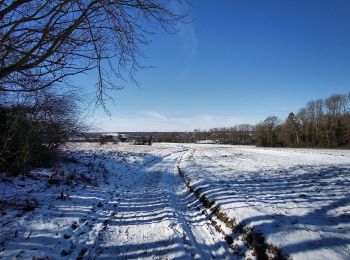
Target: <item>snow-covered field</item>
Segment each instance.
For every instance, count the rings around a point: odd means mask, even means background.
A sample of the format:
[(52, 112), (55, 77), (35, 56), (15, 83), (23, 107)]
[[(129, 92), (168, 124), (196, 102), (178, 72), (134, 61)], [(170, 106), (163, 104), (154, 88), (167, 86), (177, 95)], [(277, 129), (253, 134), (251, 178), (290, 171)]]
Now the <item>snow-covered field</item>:
[[(37, 169), (24, 179), (19, 178), (11, 179), (2, 174), (0, 186), (0, 222), (1, 226), (0, 243), (0, 258), (17, 258), (21, 259), (44, 258), (55, 259), (59, 258), (74, 259), (92, 258), (111, 259), (125, 258), (132, 259), (209, 259), (213, 258), (226, 259), (257, 258), (254, 246), (243, 231), (235, 232), (216, 217), (212, 209), (218, 209), (237, 225), (261, 234), (265, 239), (266, 244), (277, 246), (285, 256), (295, 259), (350, 259), (350, 150), (345, 150), (256, 148), (252, 146), (234, 146), (195, 144), (155, 144), (151, 146), (138, 146), (126, 144), (115, 144), (71, 143), (65, 151), (68, 159), (53, 169)], [(206, 209), (198, 199), (202, 195), (212, 203)], [(180, 177), (179, 170), (185, 178), (187, 187)]]
[(293, 259), (350, 259), (350, 152), (338, 150), (294, 149), (282, 149), (230, 146), (190, 146), (191, 150), (183, 157), (180, 167), (191, 180), (193, 187), (201, 188), (208, 199), (213, 200), (220, 205), (221, 209), (239, 223), (249, 226), (262, 233), (266, 240), (279, 248)]

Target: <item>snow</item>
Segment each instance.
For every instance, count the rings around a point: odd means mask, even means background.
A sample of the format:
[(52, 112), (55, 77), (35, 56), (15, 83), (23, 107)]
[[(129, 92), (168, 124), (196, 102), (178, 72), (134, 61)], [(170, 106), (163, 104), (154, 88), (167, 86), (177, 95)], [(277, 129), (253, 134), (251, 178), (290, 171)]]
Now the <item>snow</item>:
[(350, 253), (350, 152), (345, 150), (293, 149), (280, 149), (239, 146), (204, 146), (189, 145), (191, 151), (184, 156), (180, 167), (191, 180), (193, 187), (202, 188), (204, 193), (209, 199), (217, 202), (221, 209), (239, 223), (252, 227), (256, 231), (261, 232), (268, 242), (276, 246), (293, 259), (349, 259)]
[[(0, 258), (15, 258), (24, 259), (41, 258), (58, 259), (95, 258), (102, 259), (131, 258), (154, 259), (163, 258), (172, 259), (176, 258), (187, 259), (213, 258), (234, 259), (232, 252), (224, 241), (223, 235), (217, 232), (207, 217), (197, 211), (203, 209), (193, 196), (187, 192), (178, 175), (176, 167), (183, 152), (183, 148), (156, 148), (148, 146), (120, 145), (78, 144), (74, 143), (64, 152), (75, 159), (57, 166), (55, 169), (47, 170), (35, 169), (27, 179), (2, 177), (0, 186), (2, 207), (1, 216)], [(24, 207), (28, 201), (36, 201), (37, 205), (27, 212)], [(58, 184), (49, 185), (48, 181), (55, 178), (59, 180)], [(249, 250), (242, 244), (242, 250)], [(76, 178), (69, 177), (73, 173)]]
[[(254, 253), (242, 234), (234, 233), (206, 209), (188, 189), (179, 176), (178, 166), (194, 189), (198, 189), (231, 219), (262, 234), (266, 241), (276, 246), (292, 259), (350, 259), (350, 150), (256, 148), (252, 146), (241, 146), (198, 144), (154, 144), (150, 146), (124, 144), (70, 143), (63, 152), (69, 159), (50, 169), (35, 169), (25, 178), (10, 178), (1, 173), (0, 192), (1, 197), (0, 222), (1, 226), (0, 243), (0, 258), (12, 258), (27, 259), (45, 257), (52, 259), (63, 258), (69, 259), (84, 258), (111, 259), (121, 258), (164, 259), (209, 259), (213, 258), (228, 259), (255, 259)], [(234, 248), (224, 241), (228, 235), (233, 237)]]

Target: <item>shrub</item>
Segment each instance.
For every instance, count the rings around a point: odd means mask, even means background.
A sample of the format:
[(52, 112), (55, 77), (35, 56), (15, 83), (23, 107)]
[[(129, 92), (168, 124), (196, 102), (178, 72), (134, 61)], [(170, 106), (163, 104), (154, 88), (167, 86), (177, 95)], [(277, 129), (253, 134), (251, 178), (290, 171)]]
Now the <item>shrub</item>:
[(71, 134), (79, 129), (78, 122), (75, 115), (74, 102), (66, 97), (62, 96), (56, 96), (49, 94), (45, 94), (31, 103), (29, 102), (25, 105), (15, 104), (11, 106), (0, 105), (0, 171), (4, 171), (14, 175), (27, 172), (31, 167), (50, 167), (58, 159), (58, 148)]

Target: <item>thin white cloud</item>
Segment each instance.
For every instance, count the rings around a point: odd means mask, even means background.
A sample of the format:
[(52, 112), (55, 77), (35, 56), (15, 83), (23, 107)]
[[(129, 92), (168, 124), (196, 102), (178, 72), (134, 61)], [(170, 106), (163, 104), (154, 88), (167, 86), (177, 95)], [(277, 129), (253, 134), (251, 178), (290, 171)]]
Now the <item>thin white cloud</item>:
[(238, 124), (249, 123), (253, 124), (257, 121), (248, 118), (228, 117), (219, 117), (207, 115), (176, 117), (168, 117), (155, 112), (145, 112), (143, 116), (138, 116), (104, 117), (96, 118), (93, 124), (98, 126), (99, 131), (123, 132), (144, 131), (191, 131), (195, 129), (204, 129), (202, 130), (218, 127), (230, 127)]
[(202, 120), (207, 123), (210, 123), (214, 121), (215, 119), (213, 116), (209, 115), (200, 115), (198, 119), (201, 120)]
[(183, 54), (185, 58), (183, 62), (183, 65), (180, 72), (177, 77), (178, 81), (183, 79), (190, 73), (191, 69), (191, 65), (193, 62), (193, 60), (196, 55), (198, 47), (198, 38), (195, 31), (195, 27), (194, 23), (190, 23), (188, 24), (182, 24), (180, 27), (179, 36), (180, 42), (180, 46), (183, 52)]
[(178, 45), (182, 54), (184, 58), (183, 60), (183, 64), (176, 78), (179, 80), (183, 79), (190, 73), (193, 60), (197, 53), (199, 43), (199, 39), (197, 35), (195, 27), (195, 23), (191, 15), (191, 10), (190, 5), (185, 3), (181, 3), (178, 1), (170, 1), (169, 6), (175, 13), (182, 14), (186, 14), (189, 16), (185, 18), (186, 22), (184, 23), (179, 23), (177, 28), (178, 32), (177, 34), (178, 40)]
[(192, 23), (181, 24), (180, 29), (178, 35), (180, 39), (182, 49), (186, 52), (187, 55), (194, 55), (197, 53), (198, 43), (198, 38), (196, 34), (194, 22), (190, 22)]
[(167, 117), (157, 112), (151, 111), (147, 111), (142, 113), (144, 114), (144, 115), (155, 118), (165, 120), (167, 120)]

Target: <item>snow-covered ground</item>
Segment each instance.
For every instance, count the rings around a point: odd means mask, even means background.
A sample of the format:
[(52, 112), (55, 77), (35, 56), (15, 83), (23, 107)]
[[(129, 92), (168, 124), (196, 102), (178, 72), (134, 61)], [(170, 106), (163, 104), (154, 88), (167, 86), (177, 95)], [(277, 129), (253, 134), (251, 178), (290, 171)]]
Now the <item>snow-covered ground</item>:
[[(74, 144), (70, 145), (66, 153), (72, 159), (50, 170), (35, 170), (23, 180), (19, 178), (11, 179), (2, 174), (0, 183), (1, 207), (0, 222), (1, 226), (0, 247), (0, 258), (39, 259), (56, 259), (60, 258), (71, 259), (95, 258), (100, 259), (194, 259), (206, 259), (215, 258), (232, 259), (236, 257), (225, 241), (222, 233), (218, 233), (208, 217), (200, 212), (205, 210), (192, 194), (188, 193), (177, 172), (177, 165), (182, 155), (186, 152), (183, 148), (124, 145)], [(242, 242), (239, 253), (248, 255), (252, 253)]]
[[(209, 259), (213, 258), (230, 259), (255, 258), (255, 254), (243, 234), (235, 233), (219, 220), (197, 200), (198, 193), (202, 194), (230, 218), (264, 236), (267, 243), (277, 246), (286, 255), (293, 259), (350, 259), (350, 150), (292, 149), (267, 149), (250, 146), (234, 146), (195, 144), (155, 144), (151, 146), (140, 146), (124, 144), (71, 143), (64, 152), (69, 159), (52, 169), (37, 169), (24, 179), (19, 178), (9, 178), (2, 174), (0, 185), (0, 222), (1, 226), (0, 243), (0, 258), (17, 258), (21, 259), (44, 258), (55, 259), (59, 258), (74, 259), (90, 258), (113, 259), (123, 258), (134, 259)], [(180, 179), (178, 168), (197, 192), (196, 197)]]
[(212, 146), (187, 145), (190, 150), (183, 158), (180, 167), (189, 178), (194, 188), (200, 188), (207, 198), (216, 202), (225, 213), (246, 226), (253, 227), (256, 231), (261, 232), (268, 242), (276, 246), (293, 259), (350, 259), (350, 150), (296, 149), (261, 148), (241, 146)]

